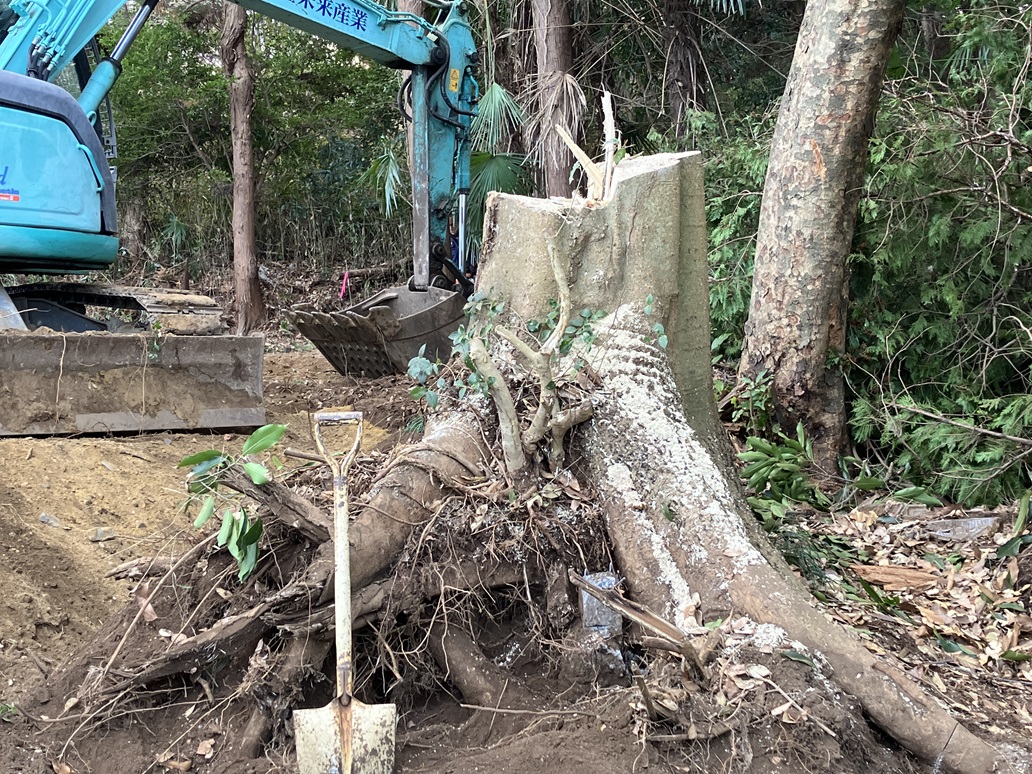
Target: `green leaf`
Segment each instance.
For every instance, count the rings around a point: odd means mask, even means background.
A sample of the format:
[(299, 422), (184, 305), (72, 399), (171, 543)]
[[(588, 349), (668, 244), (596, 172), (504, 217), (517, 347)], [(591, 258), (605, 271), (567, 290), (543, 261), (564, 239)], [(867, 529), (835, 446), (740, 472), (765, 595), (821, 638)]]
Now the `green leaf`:
[(225, 546), (228, 542), (232, 534), (233, 527), (235, 520), (233, 512), (227, 509), (224, 513), (221, 525), (217, 537), (217, 543), (219, 547)]
[(815, 669), (817, 668), (815, 662), (809, 657), (799, 651), (791, 650), (781, 651), (782, 657), (805, 664)]
[(856, 488), (864, 491), (882, 489), (885, 487), (885, 483), (883, 479), (871, 477), (859, 477), (852, 483)]
[(253, 483), (260, 486), (266, 484), (271, 480), (268, 470), (262, 464), (254, 462), (247, 462), (242, 465), (244, 471), (249, 477)]
[(242, 455), (256, 454), (269, 448), (276, 444), (285, 433), (287, 426), (280, 424), (274, 424), (270, 425), (266, 425), (254, 431), (245, 442), (242, 449)]
[(997, 558), (1001, 558), (1014, 557), (1018, 555), (1026, 543), (1032, 542), (1032, 535), (1020, 535), (1011, 538), (1008, 540), (996, 550), (996, 554)]
[(239, 567), (238, 580), (243, 581), (252, 573), (255, 568), (259, 554), (258, 544), (253, 543), (247, 545), (243, 550), (241, 555), (238, 559)]
[(177, 467), (181, 468), (191, 466), (217, 458), (221, 458), (223, 456), (221, 452), (213, 449), (209, 449), (184, 458), (180, 461)]
[(216, 490), (217, 480), (215, 476), (211, 475), (206, 475), (201, 477), (190, 480), (187, 487), (190, 494), (195, 495), (202, 495), (214, 492)]
[(964, 646), (954, 641), (936, 634), (936, 640), (943, 651), (949, 654), (956, 654), (960, 653), (974, 657), (975, 655), (973, 652)]
[(187, 476), (193, 478), (198, 478), (202, 477), (211, 470), (226, 460), (225, 456), (218, 454), (218, 455), (201, 462), (193, 467)]
[(239, 538), (239, 542), (245, 546), (249, 546), (258, 542), (263, 532), (263, 524), (261, 519), (257, 518)]
[(201, 528), (208, 522), (213, 514), (215, 507), (215, 499), (213, 495), (208, 495), (198, 515), (193, 524), (194, 528)]
[(1027, 523), (1030, 507), (1030, 491), (1026, 490), (1020, 499), (1019, 504), (1018, 513), (1014, 529), (1014, 535), (1021, 535), (1024, 531)]
[(226, 547), (230, 554), (238, 564), (241, 562), (245, 547), (240, 541), (241, 532), (246, 528), (246, 514), (242, 519), (234, 518), (230, 537), (226, 544)]
[(1001, 658), (1010, 661), (1021, 662), (1028, 661), (1032, 661), (1032, 653), (1012, 650), (1008, 650), (1001, 653)]

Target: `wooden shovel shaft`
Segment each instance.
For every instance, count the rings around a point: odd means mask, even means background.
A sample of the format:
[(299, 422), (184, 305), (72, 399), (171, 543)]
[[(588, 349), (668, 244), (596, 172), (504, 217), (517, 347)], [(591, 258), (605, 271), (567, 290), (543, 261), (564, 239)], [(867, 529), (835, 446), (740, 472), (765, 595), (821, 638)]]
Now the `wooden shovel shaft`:
[[(337, 659), (337, 694), (340, 705), (347, 707), (351, 702), (353, 687), (351, 617), (351, 595), (347, 474), (361, 444), (362, 432), (362, 412), (319, 412), (314, 415), (314, 434), (317, 447), (333, 474), (335, 577), (334, 591), (335, 597), (335, 620)], [(342, 461), (334, 457), (326, 450), (320, 430), (325, 426), (338, 426), (346, 424), (357, 424), (357, 429), (352, 447)]]

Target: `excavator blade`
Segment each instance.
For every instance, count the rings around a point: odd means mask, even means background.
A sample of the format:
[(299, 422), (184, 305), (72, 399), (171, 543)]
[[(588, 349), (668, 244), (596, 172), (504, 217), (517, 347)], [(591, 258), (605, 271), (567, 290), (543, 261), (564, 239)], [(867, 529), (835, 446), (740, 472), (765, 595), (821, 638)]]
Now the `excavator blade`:
[(287, 313), (297, 330), (313, 343), (339, 373), (345, 375), (375, 377), (406, 371), (410, 360), (418, 355), (422, 348), (425, 358), (446, 360), (451, 352), (450, 334), (456, 330), (463, 319), (465, 300), (461, 294), (433, 287), (423, 291), (413, 291), (406, 287), (394, 287), (381, 292), (362, 303), (340, 311), (323, 312), (308, 304), (296, 305)]
[(0, 331), (0, 436), (68, 434), (255, 427), (265, 423), (261, 382), (263, 343), (262, 337), (121, 334), (104, 332), (62, 333), (42, 329), (32, 332)]
[[(264, 341), (262, 337), (224, 335), (220, 308), (209, 298), (185, 291), (60, 283), (41, 283), (0, 290), (0, 436), (248, 428), (266, 423), (262, 399), (262, 368)], [(82, 312), (90, 307), (106, 307), (141, 316), (147, 327), (126, 332), (112, 332)]]

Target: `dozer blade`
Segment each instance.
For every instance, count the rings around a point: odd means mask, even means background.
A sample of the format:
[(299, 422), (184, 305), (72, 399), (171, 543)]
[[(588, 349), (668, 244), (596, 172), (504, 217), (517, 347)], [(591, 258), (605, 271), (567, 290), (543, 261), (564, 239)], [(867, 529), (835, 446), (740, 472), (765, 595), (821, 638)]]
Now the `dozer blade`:
[(448, 358), (452, 349), (449, 335), (457, 329), (462, 319), (465, 302), (462, 294), (432, 287), (425, 291), (413, 291), (405, 287), (394, 287), (381, 292), (364, 302), (341, 311), (321, 312), (308, 304), (296, 305), (287, 313), (297, 330), (313, 343), (339, 373), (345, 375), (375, 377), (406, 371), (409, 362), (425, 345), (424, 356), (431, 360)]
[(265, 424), (261, 382), (264, 342), (261, 336), (191, 336), (106, 333), (61, 333), (43, 328), (34, 332), (0, 331), (0, 436), (93, 433), (210, 428), (243, 428)]

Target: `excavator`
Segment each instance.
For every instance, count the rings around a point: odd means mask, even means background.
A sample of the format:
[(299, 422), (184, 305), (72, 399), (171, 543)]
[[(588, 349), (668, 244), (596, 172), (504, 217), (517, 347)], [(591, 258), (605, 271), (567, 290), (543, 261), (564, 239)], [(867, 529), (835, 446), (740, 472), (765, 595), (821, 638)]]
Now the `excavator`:
[[(3, 287), (6, 276), (79, 275), (108, 269), (119, 255), (114, 169), (110, 162), (116, 148), (109, 94), (122, 70), (124, 57), (159, 2), (144, 0), (110, 54), (101, 57), (95, 37), (128, 0), (0, 0), (0, 436), (67, 434), (258, 426), (266, 420), (262, 403), (263, 337), (229, 335), (219, 305), (203, 295), (182, 290), (49, 280)], [(235, 0), (244, 7), (310, 33), (383, 66), (406, 71), (398, 104), (411, 126), (413, 229), (413, 274), (407, 285), (392, 287), (355, 306), (327, 313), (301, 303), (290, 309), (289, 318), (341, 373), (375, 376), (402, 371), (416, 353), (447, 355), (470, 288), (463, 252), (470, 173), (470, 125), (476, 109), (478, 57), (464, 0), (425, 0), (435, 19), (389, 9), (369, 0)], [(457, 254), (449, 221), (458, 224)]]

